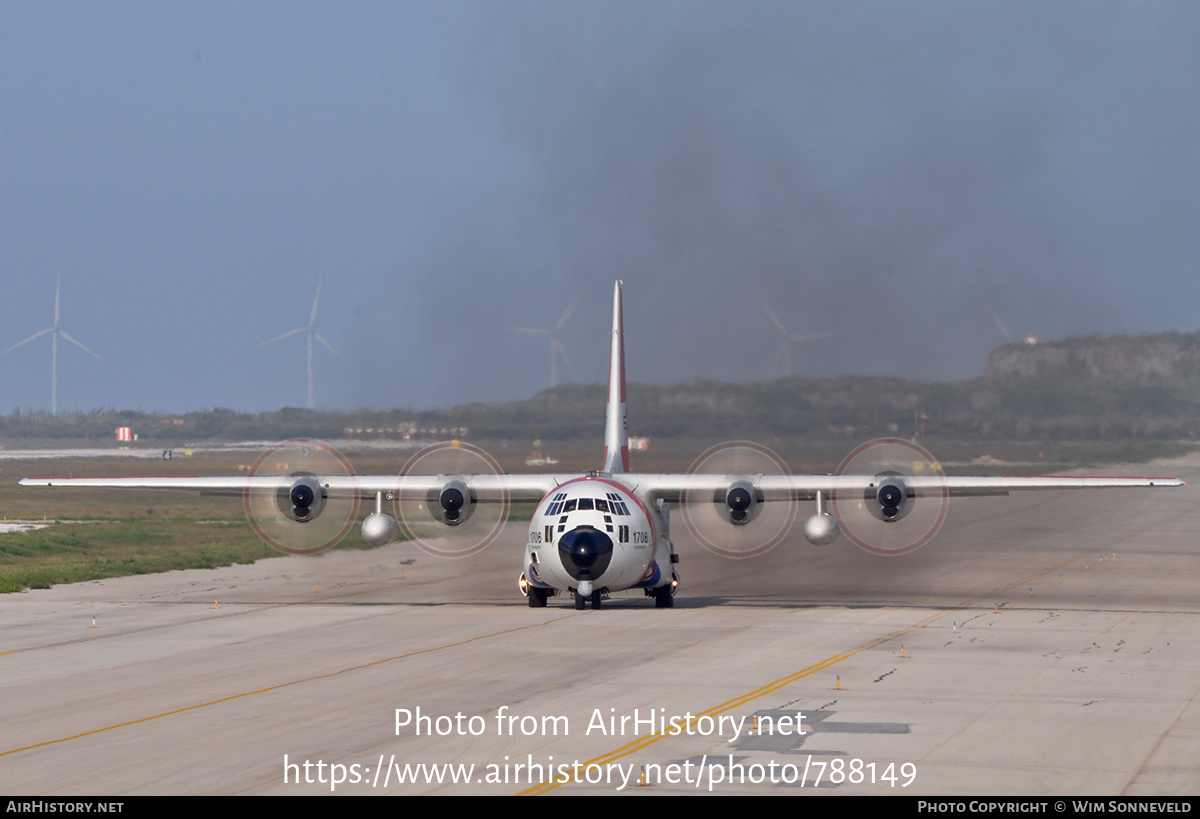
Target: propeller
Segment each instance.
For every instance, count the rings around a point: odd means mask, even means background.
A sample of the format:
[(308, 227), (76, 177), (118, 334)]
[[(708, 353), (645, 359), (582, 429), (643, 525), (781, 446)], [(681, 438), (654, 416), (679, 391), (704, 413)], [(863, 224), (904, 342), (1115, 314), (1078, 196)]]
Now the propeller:
[(252, 478), (278, 478), (276, 480), (244, 490), (244, 506), (252, 527), (262, 540), (274, 548), (290, 554), (317, 554), (333, 546), (346, 535), (356, 520), (359, 505), (357, 492), (329, 493), (326, 488), (328, 477), (352, 477), (354, 473), (348, 460), (328, 444), (310, 440), (296, 440), (283, 443), (268, 450), (251, 467)]
[(422, 550), (434, 556), (457, 558), (476, 554), (491, 544), (501, 533), (508, 518), (509, 500), (507, 492), (499, 499), (477, 499), (470, 487), (472, 475), (499, 475), (503, 472), (496, 460), (478, 447), (457, 441), (433, 444), (416, 453), (405, 465), (399, 476), (438, 476), (443, 480), (423, 498), (398, 496), (395, 503), (396, 516), (408, 537)]
[(681, 497), (681, 510), (687, 530), (706, 550), (724, 557), (738, 559), (764, 554), (782, 541), (795, 521), (797, 505), (790, 500), (764, 503), (756, 490), (754, 478), (759, 475), (790, 475), (785, 462), (767, 447), (749, 441), (736, 441), (717, 445), (707, 450), (694, 461), (688, 473), (693, 476), (714, 475), (723, 478), (718, 489), (685, 489)]
[[(890, 438), (872, 441), (859, 446), (844, 459), (838, 468), (830, 505), (831, 512), (844, 534), (859, 547), (874, 554), (893, 556), (911, 552), (926, 544), (935, 536), (945, 520), (949, 498), (942, 467), (926, 449), (910, 441)], [(941, 484), (923, 490), (920, 497), (911, 497), (911, 490), (903, 480), (905, 476), (936, 477)]]

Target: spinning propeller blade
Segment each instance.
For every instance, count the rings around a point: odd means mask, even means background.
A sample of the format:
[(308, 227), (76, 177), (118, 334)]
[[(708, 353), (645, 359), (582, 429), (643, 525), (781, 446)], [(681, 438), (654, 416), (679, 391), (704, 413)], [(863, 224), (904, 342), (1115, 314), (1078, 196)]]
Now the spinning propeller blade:
[(327, 490), (326, 479), (333, 477), (345, 478), (355, 474), (348, 460), (332, 447), (319, 441), (297, 440), (279, 444), (262, 455), (250, 469), (253, 477), (278, 477), (273, 484), (245, 489), (244, 506), (252, 527), (264, 542), (281, 551), (293, 554), (317, 554), (336, 544), (348, 533), (357, 518), (359, 503), (357, 491), (331, 493)]

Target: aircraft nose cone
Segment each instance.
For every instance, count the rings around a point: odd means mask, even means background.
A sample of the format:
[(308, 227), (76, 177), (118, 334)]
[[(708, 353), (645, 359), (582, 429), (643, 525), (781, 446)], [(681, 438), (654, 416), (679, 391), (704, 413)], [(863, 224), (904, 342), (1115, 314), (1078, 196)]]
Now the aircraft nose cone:
[(613, 545), (611, 538), (606, 534), (590, 526), (580, 526), (561, 536), (558, 545), (559, 554), (565, 569), (574, 579), (595, 579), (602, 575), (607, 568), (612, 557)]

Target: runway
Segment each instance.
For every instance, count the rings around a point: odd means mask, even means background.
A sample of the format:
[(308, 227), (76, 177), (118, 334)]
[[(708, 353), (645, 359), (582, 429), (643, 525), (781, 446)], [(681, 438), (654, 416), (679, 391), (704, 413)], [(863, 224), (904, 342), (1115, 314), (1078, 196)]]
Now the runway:
[(482, 555), (459, 561), (433, 559), (409, 546), (268, 560), (247, 566), (100, 581), (0, 597), (1, 792), (41, 795), (110, 794), (714, 793), (1163, 795), (1200, 793), (1200, 455), (1121, 470), (1124, 474), (1177, 475), (1190, 483), (1183, 489), (1041, 493), (955, 500), (936, 540), (904, 558), (876, 558), (842, 539), (828, 548), (811, 547), (799, 533), (764, 557), (732, 562), (681, 543), (683, 587), (672, 610), (654, 610), (648, 598), (615, 596), (601, 611), (576, 611), (565, 598), (531, 611), (515, 590), (524, 531), (518, 523)]

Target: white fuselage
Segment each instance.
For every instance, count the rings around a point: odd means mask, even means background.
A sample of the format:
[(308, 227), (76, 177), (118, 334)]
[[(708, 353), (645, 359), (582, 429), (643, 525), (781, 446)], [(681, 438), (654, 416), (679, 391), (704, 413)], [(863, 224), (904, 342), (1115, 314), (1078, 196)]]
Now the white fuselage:
[(585, 476), (563, 483), (540, 502), (531, 520), (525, 558), (528, 580), (535, 587), (572, 591), (589, 581), (593, 589), (611, 592), (634, 588), (653, 589), (669, 583), (671, 576), (671, 546), (666, 534), (666, 522), (657, 509), (652, 510), (614, 476)]

